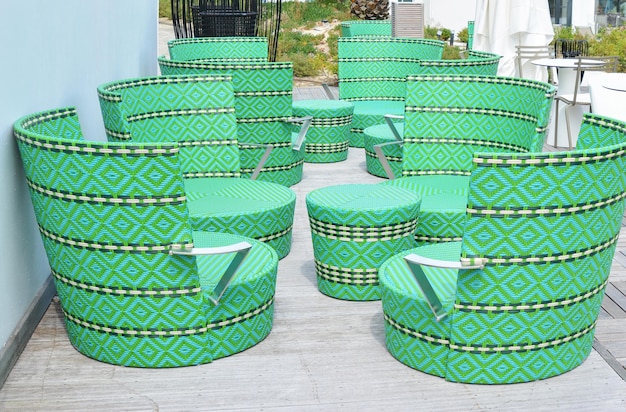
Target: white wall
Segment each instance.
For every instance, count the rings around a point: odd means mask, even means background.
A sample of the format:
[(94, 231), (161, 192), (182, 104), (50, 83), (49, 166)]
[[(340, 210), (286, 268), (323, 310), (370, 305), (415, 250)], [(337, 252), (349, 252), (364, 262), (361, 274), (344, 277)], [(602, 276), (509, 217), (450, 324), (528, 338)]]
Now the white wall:
[[(416, 3), (424, 3), (424, 21), (425, 25), (433, 27), (447, 28), (457, 33), (468, 26), (468, 21), (473, 20), (475, 15), (476, 0), (411, 0)], [(390, 2), (397, 2), (397, 0), (390, 0)]]
[(429, 26), (445, 28), (449, 29), (457, 33), (467, 26), (468, 21), (473, 20), (475, 15), (476, 0), (429, 0), (428, 10), (429, 8), (429, 22), (427, 23)]
[(35, 221), (32, 207), (12, 131), (12, 124), (17, 118), (36, 111), (72, 105), (77, 107), (85, 135), (88, 139), (105, 140), (96, 89), (100, 83), (123, 78), (157, 74), (157, 21), (158, 5), (156, 0), (0, 0), (0, 38), (2, 42), (2, 62), (0, 66), (0, 176), (0, 267), (0, 355), (7, 344), (38, 293), (50, 276), (50, 272)]

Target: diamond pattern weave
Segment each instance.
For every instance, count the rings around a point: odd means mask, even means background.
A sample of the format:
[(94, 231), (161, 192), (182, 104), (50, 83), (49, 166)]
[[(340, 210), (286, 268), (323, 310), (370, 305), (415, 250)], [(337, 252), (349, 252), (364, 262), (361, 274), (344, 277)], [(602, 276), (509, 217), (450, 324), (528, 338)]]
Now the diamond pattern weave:
[(167, 75), (200, 74), (198, 75), (218, 74), (231, 76), (235, 93), (235, 111), (237, 118), (237, 133), (241, 151), (241, 172), (244, 177), (250, 176), (265, 150), (250, 146), (249, 144), (272, 144), (274, 148), (258, 179), (288, 186), (298, 183), (302, 179), (303, 151), (292, 151), (292, 124), (287, 122), (292, 115), (292, 101), (293, 71), (292, 64), (287, 62), (241, 63), (234, 62), (220, 63), (205, 61), (193, 61), (187, 62), (159, 57), (161, 73)]
[(412, 189), (423, 198), (416, 238), (421, 243), (461, 240), (463, 233), (468, 177), (472, 168), (472, 159), (476, 152), (506, 153), (517, 152), (521, 153), (541, 151), (546, 134), (550, 111), (555, 91), (554, 87), (548, 84), (530, 80), (493, 76), (435, 75), (429, 76), (409, 76), (407, 80), (408, 89), (405, 109), (402, 154), (402, 178), (382, 183)]
[[(241, 351), (261, 341), (271, 331), (274, 294), (278, 257), (272, 248), (255, 240), (228, 234), (191, 232), (178, 144), (87, 142), (83, 140), (75, 108), (65, 108), (27, 116), (16, 122), (15, 132), (35, 213), (63, 312), (70, 341), (75, 348), (87, 356), (112, 364), (141, 367), (170, 367), (200, 364)], [(217, 278), (233, 260), (233, 254), (187, 256), (170, 254), (170, 249), (184, 247), (213, 247), (230, 245), (244, 240), (252, 244), (252, 248), (217, 307), (209, 302), (208, 295), (215, 288)]]
[[(582, 129), (584, 151), (526, 154), (476, 154), (470, 180), (465, 229), (462, 242), (423, 246), (395, 256), (384, 263), (379, 272), (386, 323), (387, 347), (392, 355), (409, 366), (454, 381), (472, 383), (511, 383), (537, 380), (564, 373), (581, 364), (591, 352), (595, 327), (607, 282), (624, 211), (626, 192), (626, 124), (594, 115), (586, 115)], [(403, 259), (404, 255), (412, 252), (431, 258), (467, 261), (485, 260), (485, 269), (450, 270), (424, 267), (425, 272), (449, 316), (437, 323)], [(620, 144), (602, 147), (607, 142)]]
[(268, 57), (268, 47), (267, 38), (261, 37), (199, 37), (195, 38), (181, 38), (168, 41), (168, 51), (172, 60), (187, 61), (201, 60), (220, 61), (245, 61), (258, 62), (267, 61)]
[[(238, 178), (246, 155), (241, 156), (237, 136), (239, 132), (236, 122), (234, 91), (228, 75), (210, 76), (195, 75), (133, 79), (114, 82), (100, 86), (99, 93), (105, 125), (110, 138), (115, 140), (128, 139), (139, 142), (160, 142), (179, 141), (186, 192), (194, 230), (206, 230), (238, 234), (266, 242), (275, 247), (281, 258), (289, 253), (291, 245), (291, 230), (293, 223), (295, 194), (284, 185)], [(289, 142), (285, 147), (278, 148), (272, 153), (291, 153)], [(266, 168), (271, 167), (273, 163), (268, 162)]]

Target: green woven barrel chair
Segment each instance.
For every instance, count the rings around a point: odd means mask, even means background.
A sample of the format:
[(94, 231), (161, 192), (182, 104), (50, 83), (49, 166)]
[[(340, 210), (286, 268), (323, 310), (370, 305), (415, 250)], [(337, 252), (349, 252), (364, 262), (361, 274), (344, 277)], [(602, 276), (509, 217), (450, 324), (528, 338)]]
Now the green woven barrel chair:
[(352, 123), (351, 146), (364, 148), (363, 129), (383, 123), (385, 114), (403, 115), (404, 109), (404, 100), (406, 96), (406, 76), (414, 73), (421, 59), (441, 59), (445, 42), (428, 39), (396, 38), (381, 36), (364, 36), (358, 37), (340, 38), (338, 42), (338, 65), (339, 99), (354, 102), (354, 110)]
[(107, 135), (110, 141), (129, 141), (150, 143), (177, 141), (181, 148), (182, 166), (192, 225), (195, 230), (232, 233), (250, 237), (267, 243), (274, 247), (281, 259), (289, 253), (291, 246), (291, 237), (295, 207), (295, 192), (282, 185), (253, 179), (260, 169), (260, 164), (251, 179), (240, 177), (240, 161), (232, 84), (228, 76), (197, 75), (193, 76), (159, 76), (115, 81), (98, 86), (98, 93)]
[[(492, 53), (469, 50), (467, 59), (447, 60), (436, 59), (432, 60), (420, 60), (417, 65), (412, 75), (481, 75), (496, 76), (501, 56)], [(366, 170), (373, 175), (386, 178), (387, 174), (382, 167), (373, 147), (387, 142), (402, 141), (403, 125), (400, 120), (403, 116), (397, 116), (396, 124), (389, 127), (382, 125), (371, 126), (364, 130), (364, 144), (366, 159)], [(384, 153), (395, 176), (400, 174), (402, 159), (401, 149), (395, 145), (384, 147)]]
[[(379, 270), (388, 351), (396, 358), (412, 368), (456, 382), (498, 384), (533, 381), (565, 373), (581, 364), (591, 352), (594, 333), (623, 217), (626, 192), (626, 124), (606, 119), (588, 117), (582, 133), (591, 147), (570, 152), (474, 154), (463, 241), (427, 245), (403, 252), (387, 260)], [(597, 144), (617, 142), (621, 143), (597, 148)]]
[(267, 38), (263, 37), (215, 37), (183, 38), (170, 40), (167, 44), (170, 57), (173, 60), (184, 61), (205, 60), (217, 62), (223, 61), (234, 62), (264, 62), (268, 61), (268, 45)]
[[(473, 154), (479, 151), (517, 153), (538, 152), (542, 150), (549, 121), (549, 115), (555, 92), (553, 85), (531, 80), (493, 76), (432, 75), (434, 76), (408, 76), (403, 142), (396, 141), (373, 147), (384, 169), (391, 179), (382, 183), (413, 190), (422, 197), (420, 219), (416, 233), (416, 240), (420, 243), (459, 241), (462, 235)], [(402, 143), (402, 177), (396, 178), (384, 155), (383, 147)]]
[[(162, 75), (221, 74), (232, 76), (235, 95), (235, 105), (238, 126), (237, 130), (241, 153), (241, 172), (244, 177), (251, 176), (259, 162), (264, 158), (265, 150), (258, 146), (272, 144), (273, 150), (260, 172), (258, 180), (269, 181), (287, 186), (291, 186), (301, 181), (304, 161), (304, 141), (311, 118), (296, 118), (292, 116), (293, 67), (291, 62), (238, 63), (188, 62), (168, 59), (161, 56), (158, 60)], [(302, 124), (299, 130), (293, 131), (297, 124)]]
[(341, 31), (341, 37), (373, 36), (392, 36), (392, 25), (390, 20), (351, 20), (349, 21), (342, 21), (340, 25)]
[(75, 108), (63, 108), (29, 115), (17, 121), (14, 129), (39, 229), (59, 298), (70, 342), (79, 352), (97, 360), (118, 365), (158, 368), (201, 364), (245, 350), (264, 339), (272, 331), (273, 307), (278, 259), (275, 250), (264, 243), (237, 235), (192, 231), (181, 170), (180, 148), (175, 144), (133, 144), (84, 141)]

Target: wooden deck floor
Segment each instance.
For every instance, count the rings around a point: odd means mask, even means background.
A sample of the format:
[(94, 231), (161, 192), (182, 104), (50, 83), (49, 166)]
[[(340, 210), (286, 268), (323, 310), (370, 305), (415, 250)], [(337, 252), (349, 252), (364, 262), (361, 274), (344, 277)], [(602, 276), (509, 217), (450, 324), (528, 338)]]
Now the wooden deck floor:
[[(304, 201), (306, 194), (315, 188), (342, 183), (375, 183), (381, 180), (366, 173), (363, 150), (351, 148), (347, 162), (327, 164), (305, 164), (304, 180), (293, 188), (298, 195), (292, 252), (279, 264), (274, 326), (271, 334), (260, 344), (242, 353), (201, 366), (161, 370), (118, 367), (94, 361), (76, 352), (69, 344), (57, 301), (52, 303), (0, 392), (0, 411), (174, 411), (333, 411), (337, 410), (380, 411), (487, 411), (554, 411), (626, 411), (626, 399), (626, 227), (622, 232), (601, 317), (596, 330), (596, 348), (581, 366), (564, 375), (532, 383), (494, 386), (455, 384), (408, 368), (391, 357), (385, 349), (381, 302), (347, 302), (326, 297), (317, 291), (310, 234)], [(302, 87), (294, 90), (294, 99), (327, 98), (321, 87)], [(160, 55), (166, 53), (165, 42), (173, 37), (171, 26), (159, 24)]]
[[(311, 241), (304, 200), (307, 193), (316, 188), (331, 184), (378, 182), (382, 180), (366, 173), (363, 149), (350, 148), (348, 161), (328, 164), (305, 164), (304, 180), (293, 188), (298, 195), (292, 252), (280, 262), (273, 332), (263, 342), (245, 352), (201, 366), (161, 370), (131, 368), (108, 365), (87, 358), (74, 350), (67, 339), (58, 303), (53, 302), (0, 392), (0, 411), (47, 410), (79, 411), (90, 410), (316, 411), (357, 410), (361, 411), (470, 410), (568, 410), (626, 411), (626, 312), (626, 233), (620, 242), (602, 315), (597, 327), (596, 349), (581, 366), (564, 375), (532, 383), (495, 386), (455, 384), (411, 369), (396, 361), (385, 349), (381, 302), (347, 302), (326, 297), (317, 291)], [(325, 98), (321, 88), (297, 89), (294, 98)]]

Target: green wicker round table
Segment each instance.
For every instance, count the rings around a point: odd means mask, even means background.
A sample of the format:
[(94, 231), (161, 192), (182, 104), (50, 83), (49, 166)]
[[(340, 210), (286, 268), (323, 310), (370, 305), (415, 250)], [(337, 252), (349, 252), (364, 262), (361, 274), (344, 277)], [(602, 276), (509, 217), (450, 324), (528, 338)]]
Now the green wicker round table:
[[(363, 131), (364, 137), (364, 144), (366, 159), (366, 169), (368, 173), (379, 177), (388, 178), (387, 174), (384, 170), (374, 150), (375, 145), (392, 142), (396, 139), (387, 123), (368, 127)], [(383, 152), (392, 170), (396, 177), (402, 176), (402, 147), (399, 143), (398, 145), (391, 145), (383, 146)], [(394, 125), (401, 137), (403, 135), (404, 123), (398, 122)]]
[(314, 116), (306, 137), (304, 161), (312, 163), (328, 163), (346, 160), (348, 153), (351, 125), (354, 106), (353, 103), (336, 100), (302, 100), (293, 102), (293, 116)]
[(393, 186), (358, 184), (346, 184), (326, 187), (312, 191), (306, 196), (306, 204), (311, 228), (318, 287), (321, 292), (329, 296), (346, 300), (362, 301), (380, 299), (378, 268), (388, 257), (415, 246), (413, 235), (416, 228), (420, 204), (420, 197), (411, 191)]

